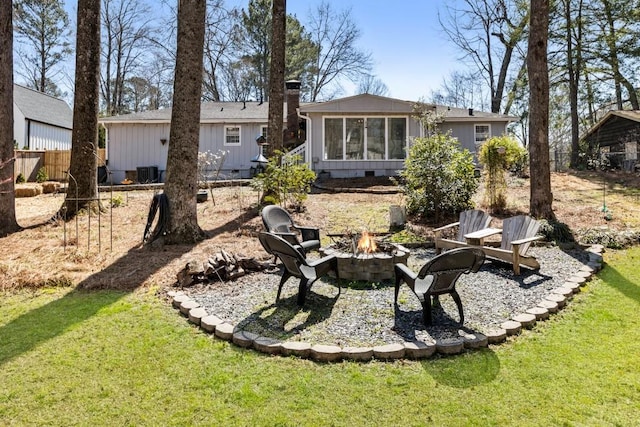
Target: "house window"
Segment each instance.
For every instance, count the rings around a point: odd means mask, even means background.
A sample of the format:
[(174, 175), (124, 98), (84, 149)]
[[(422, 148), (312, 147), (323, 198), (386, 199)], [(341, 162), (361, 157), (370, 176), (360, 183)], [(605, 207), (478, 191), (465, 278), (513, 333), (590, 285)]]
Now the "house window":
[(480, 146), (483, 143), (491, 136), (491, 128), (489, 124), (475, 124), (475, 143), (476, 147)]
[(324, 160), (343, 160), (344, 123), (342, 118), (325, 118), (324, 135)]
[(346, 159), (351, 160), (364, 159), (364, 118), (346, 118), (346, 128), (347, 132), (346, 139)]
[(388, 146), (389, 144), (388, 159), (406, 159), (406, 153), (407, 129), (405, 118), (388, 118)]
[(240, 127), (236, 126), (225, 126), (224, 145), (240, 145)]
[(406, 158), (407, 132), (408, 125), (406, 117), (328, 117), (324, 119), (324, 160), (384, 160), (388, 159), (399, 160)]

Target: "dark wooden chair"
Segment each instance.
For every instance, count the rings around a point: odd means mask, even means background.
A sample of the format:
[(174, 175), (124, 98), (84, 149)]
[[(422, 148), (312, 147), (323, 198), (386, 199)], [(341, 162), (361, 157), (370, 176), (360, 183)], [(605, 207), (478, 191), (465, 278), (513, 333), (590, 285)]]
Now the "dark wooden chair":
[[(487, 213), (481, 210), (474, 209), (461, 212), (459, 216), (459, 221), (434, 229), (436, 253), (441, 253), (442, 249), (448, 249), (466, 246), (464, 235), (484, 229), (488, 227), (493, 218)], [(454, 229), (457, 228), (457, 234), (455, 239), (445, 238), (443, 235), (445, 231)]]
[(460, 324), (464, 324), (464, 314), (461, 299), (455, 288), (456, 282), (462, 274), (478, 271), (484, 262), (486, 256), (481, 248), (456, 248), (436, 256), (424, 265), (417, 274), (410, 269), (404, 264), (395, 264), (395, 288), (394, 305), (397, 306), (398, 295), (400, 286), (403, 282), (407, 284), (420, 301), (423, 307), (423, 320), (426, 325), (432, 325), (432, 307), (431, 298), (444, 294), (451, 294), (458, 308)]
[(337, 279), (338, 274), (337, 265), (337, 260), (335, 255), (329, 255), (316, 260), (308, 260), (301, 251), (286, 240), (278, 235), (267, 232), (261, 232), (258, 237), (262, 245), (268, 253), (272, 254), (281, 260), (284, 267), (284, 272), (279, 284), (276, 298), (276, 302), (279, 300), (283, 286), (289, 278), (295, 277), (299, 279), (297, 302), (298, 306), (303, 306), (305, 302), (307, 292), (316, 280), (330, 271), (334, 271)]
[(302, 226), (295, 224), (287, 211), (281, 207), (276, 205), (270, 205), (263, 208), (261, 215), (266, 231), (278, 235), (286, 240), (294, 246), (300, 246), (305, 253), (309, 251), (319, 249), (321, 245), (319, 228), (316, 227)]

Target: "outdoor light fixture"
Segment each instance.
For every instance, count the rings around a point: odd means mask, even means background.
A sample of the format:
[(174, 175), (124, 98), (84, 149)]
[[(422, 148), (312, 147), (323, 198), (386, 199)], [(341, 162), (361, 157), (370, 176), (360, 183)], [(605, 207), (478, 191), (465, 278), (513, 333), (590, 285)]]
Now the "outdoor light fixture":
[(161, 138), (160, 141), (162, 145), (165, 145), (167, 141), (167, 138)]

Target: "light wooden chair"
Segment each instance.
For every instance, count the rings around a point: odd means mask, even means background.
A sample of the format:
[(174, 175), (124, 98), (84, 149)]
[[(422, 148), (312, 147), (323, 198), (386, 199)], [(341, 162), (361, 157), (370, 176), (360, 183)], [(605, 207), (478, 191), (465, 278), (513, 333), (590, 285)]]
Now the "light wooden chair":
[(539, 240), (544, 238), (544, 236), (536, 235), (542, 223), (527, 215), (521, 215), (513, 217), (507, 218), (503, 222), (501, 243), (500, 247), (491, 247), (486, 245), (482, 247), (487, 257), (504, 261), (512, 264), (514, 273), (519, 276), (521, 265), (532, 269), (539, 269), (540, 265), (534, 257), (527, 255), (527, 251), (533, 241)]
[[(493, 218), (488, 214), (481, 210), (474, 209), (464, 211), (460, 213), (458, 222), (453, 223), (434, 229), (436, 253), (440, 254), (443, 249), (449, 249), (467, 246), (464, 235), (484, 229), (488, 227)], [(445, 231), (453, 229), (457, 227), (457, 234), (456, 239), (447, 238), (443, 237)]]

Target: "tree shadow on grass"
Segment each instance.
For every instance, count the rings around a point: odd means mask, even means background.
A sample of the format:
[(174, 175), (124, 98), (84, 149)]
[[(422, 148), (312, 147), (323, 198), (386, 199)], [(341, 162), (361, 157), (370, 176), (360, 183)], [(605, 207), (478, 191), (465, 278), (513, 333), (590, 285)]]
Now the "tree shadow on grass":
[[(105, 268), (77, 284), (74, 291), (67, 293), (62, 297), (18, 317), (0, 328), (0, 342), (2, 346), (0, 353), (0, 366), (35, 348), (40, 344), (61, 335), (71, 327), (92, 317), (100, 310), (115, 303), (138, 288), (146, 280), (168, 263), (191, 251), (195, 244), (167, 246), (165, 250), (151, 250), (145, 247), (132, 248), (127, 253)], [(251, 219), (251, 215), (246, 212), (242, 212), (228, 223), (229, 226)], [(109, 289), (113, 291), (96, 294), (87, 292), (90, 289)], [(214, 232), (225, 227), (207, 231), (209, 237)], [(82, 292), (86, 292), (87, 299), (83, 297)], [(92, 303), (88, 303), (88, 298), (92, 298)]]
[(605, 284), (618, 291), (628, 298), (640, 304), (640, 277), (631, 278), (623, 275), (617, 270), (609, 266), (607, 266), (603, 271), (600, 276)]

